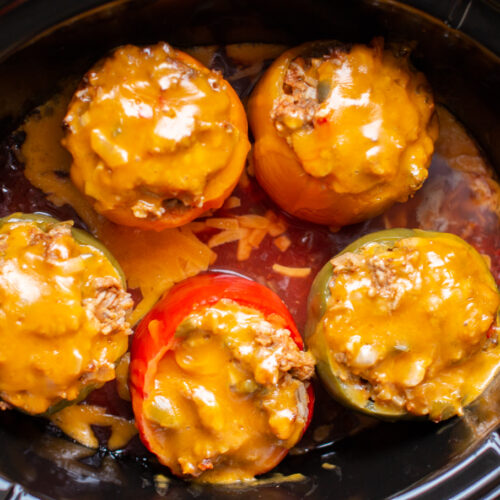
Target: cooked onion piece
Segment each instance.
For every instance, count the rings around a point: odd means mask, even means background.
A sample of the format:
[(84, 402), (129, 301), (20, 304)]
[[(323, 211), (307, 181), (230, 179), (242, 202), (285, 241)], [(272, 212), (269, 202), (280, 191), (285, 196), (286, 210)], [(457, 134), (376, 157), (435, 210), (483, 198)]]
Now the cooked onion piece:
[(477, 398), (500, 369), (499, 323), (500, 293), (484, 259), (469, 244), (451, 234), (399, 229), (379, 232), (360, 239), (331, 260), (317, 276), (310, 295), (307, 344), (318, 359), (318, 368), (322, 379), (335, 397), (357, 409), (376, 416), (393, 417), (408, 415), (427, 415), (436, 422), (463, 413), (463, 408)]
[(115, 377), (115, 362), (126, 352), (131, 331), (126, 319), (133, 305), (131, 298), (125, 290), (121, 272), (106, 250), (92, 237), (81, 231), (72, 229), (70, 222), (60, 223), (48, 217), (15, 215), (1, 220), (0, 233), (0, 294), (2, 306), (0, 312), (0, 396), (4, 407), (12, 406), (31, 414), (39, 414), (55, 409), (68, 401), (79, 399), (92, 389)]
[(258, 181), (278, 204), (293, 215), (310, 221), (339, 227), (375, 216), (397, 201), (406, 201), (425, 181), (437, 132), (437, 123), (432, 95), (424, 75), (414, 70), (408, 60), (409, 52), (403, 46), (384, 50), (382, 39), (375, 39), (371, 46), (359, 45), (347, 46), (332, 41), (307, 43), (284, 53), (274, 62), (257, 86), (249, 104), (249, 120), (256, 140), (254, 152), (255, 170)]
[(117, 49), (88, 72), (70, 104), (65, 119), (67, 133), (63, 143), (73, 155), (71, 177), (76, 186), (92, 200), (96, 210), (116, 223), (148, 229), (159, 229), (182, 225), (210, 209), (220, 207), (236, 185), (243, 168), (249, 147), (246, 116), (238, 96), (223, 78), (183, 52), (175, 50), (164, 42), (153, 46), (141, 48), (129, 45)]

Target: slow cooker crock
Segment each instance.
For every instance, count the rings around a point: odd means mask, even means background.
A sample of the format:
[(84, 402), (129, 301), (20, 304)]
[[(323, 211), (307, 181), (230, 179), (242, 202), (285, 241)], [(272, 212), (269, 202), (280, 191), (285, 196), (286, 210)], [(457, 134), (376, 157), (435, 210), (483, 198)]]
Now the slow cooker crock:
[[(500, 166), (500, 104), (498, 96), (500, 85), (500, 5), (494, 0), (452, 1), (433, 2), (428, 0), (401, 2), (386, 0), (286, 0), (123, 0), (108, 2), (101, 0), (9, 0), (0, 2), (0, 137), (12, 131), (26, 113), (54, 93), (68, 74), (81, 74), (99, 57), (111, 48), (126, 42), (143, 43), (165, 40), (180, 47), (203, 44), (254, 41), (295, 44), (308, 40), (326, 38), (366, 42), (378, 34), (392, 40), (415, 40), (414, 63), (426, 73), (436, 92), (437, 100), (449, 108), (468, 128), (494, 166)], [(48, 430), (45, 422), (11, 412), (0, 413), (0, 495), (4, 498), (66, 498), (77, 499), (134, 498), (158, 498), (164, 494), (169, 498), (384, 498), (497, 498), (500, 494), (500, 437), (497, 431), (500, 415), (485, 417), (476, 409), (477, 422), (454, 419), (438, 426), (426, 423), (404, 423), (382, 424), (336, 442), (327, 442), (307, 453), (290, 456), (277, 470), (282, 474), (303, 473), (306, 481), (265, 484), (258, 487), (222, 488), (196, 486), (174, 480), (164, 489), (153, 478), (164, 469), (144, 458), (134, 459), (100, 450), (90, 458), (79, 459), (81, 447)], [(335, 468), (327, 469), (320, 466), (327, 459), (335, 464)]]

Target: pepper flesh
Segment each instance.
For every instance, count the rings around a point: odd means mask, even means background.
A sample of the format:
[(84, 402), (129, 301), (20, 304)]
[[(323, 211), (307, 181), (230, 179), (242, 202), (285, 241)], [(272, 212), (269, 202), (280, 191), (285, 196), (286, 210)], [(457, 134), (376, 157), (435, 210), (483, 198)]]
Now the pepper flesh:
[(82, 397), (92, 389), (114, 378), (114, 363), (126, 352), (131, 331), (126, 318), (132, 307), (132, 300), (125, 290), (121, 274), (93, 238), (79, 231), (74, 236), (70, 223), (59, 223), (49, 217), (16, 214), (2, 220), (0, 227), (0, 244), (2, 264), (0, 274), (0, 293), (2, 297), (2, 314), (0, 318), (0, 396), (5, 403), (32, 414), (41, 414)]
[(96, 210), (118, 224), (158, 230), (182, 225), (212, 208), (219, 208), (235, 186), (243, 169), (249, 147), (246, 116), (238, 96), (223, 78), (183, 52), (175, 50), (164, 42), (154, 46), (141, 48), (129, 45), (116, 49), (112, 55), (101, 61), (87, 74), (69, 106), (65, 122), (68, 131), (63, 142), (73, 156), (71, 175), (74, 184), (93, 201)]
[(227, 275), (204, 275), (189, 280), (178, 286), (140, 323), (132, 346), (131, 377), (131, 392), (134, 411), (143, 442), (166, 465), (176, 474), (206, 482), (225, 483), (249, 479), (274, 467), (300, 438), (311, 418), (313, 400), (312, 389), (305, 381), (312, 375), (314, 363), (311, 355), (300, 351), (301, 343), (298, 333), (283, 303), (271, 292), (255, 282)]
[(404, 202), (424, 183), (437, 135), (437, 123), (432, 96), (424, 76), (412, 69), (408, 60), (408, 51), (383, 49), (383, 42), (377, 38), (371, 46), (355, 45), (349, 48), (337, 42), (311, 42), (287, 51), (274, 62), (256, 87), (249, 104), (249, 121), (256, 140), (253, 155), (257, 179), (274, 201), (293, 215), (310, 221), (339, 227), (375, 216), (397, 201)]
[(484, 260), (472, 247), (454, 235), (413, 230), (390, 230), (369, 235), (351, 245), (326, 265), (316, 279), (310, 294), (307, 343), (317, 358), (320, 376), (334, 396), (351, 406), (372, 415), (391, 418), (412, 415), (428, 415), (432, 420), (439, 421), (464, 412), (462, 408), (477, 398), (500, 369), (500, 349), (498, 345), (500, 294)]

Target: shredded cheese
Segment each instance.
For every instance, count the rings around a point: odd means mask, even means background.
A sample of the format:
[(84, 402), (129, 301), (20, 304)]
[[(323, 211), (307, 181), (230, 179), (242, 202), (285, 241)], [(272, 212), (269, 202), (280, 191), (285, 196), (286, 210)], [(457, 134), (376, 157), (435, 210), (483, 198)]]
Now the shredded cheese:
[(237, 229), (227, 229), (211, 237), (208, 243), (209, 248), (213, 248), (223, 244), (228, 243), (242, 239), (245, 235), (245, 231), (238, 227)]
[(284, 252), (289, 248), (291, 244), (291, 240), (285, 234), (274, 239), (273, 242), (278, 249), (282, 252)]
[(287, 228), (286, 222), (281, 218), (276, 215), (272, 210), (268, 210), (265, 215), (270, 221), (270, 224), (268, 230), (270, 236), (275, 237), (279, 236), (285, 232)]
[(193, 221), (186, 225), (185, 227), (189, 228), (195, 234), (203, 231), (207, 229), (207, 224), (203, 221)]
[(270, 222), (268, 218), (264, 216), (257, 215), (251, 214), (246, 215), (238, 216), (237, 219), (241, 227), (260, 229), (268, 229)]
[(227, 210), (240, 207), (241, 205), (241, 200), (239, 197), (235, 196), (230, 196), (226, 201), (223, 206)]
[(311, 267), (306, 267), (300, 268), (284, 266), (276, 263), (272, 267), (273, 271), (286, 276), (293, 277), (307, 277), (311, 272)]
[[(287, 223), (270, 209), (264, 215), (250, 214), (240, 215), (232, 217), (221, 218), (221, 217), (208, 218), (203, 222), (197, 221), (186, 226), (195, 232), (201, 232), (208, 228), (222, 229), (222, 231), (212, 236), (208, 242), (208, 247), (213, 248), (228, 243), (238, 241), (237, 254), (237, 260), (240, 261), (246, 260), (250, 257), (252, 250), (258, 248), (266, 236), (276, 237), (283, 234), (287, 229)], [(275, 242), (276, 246), (284, 251), (290, 246), (291, 241), (287, 236), (283, 236), (279, 241)]]
[(249, 242), (245, 239), (241, 239), (238, 244), (237, 253), (237, 259), (238, 261), (242, 261), (246, 260), (250, 257), (252, 249), (252, 247)]
[(258, 248), (263, 240), (267, 234), (267, 230), (265, 229), (260, 229), (256, 228), (256, 229), (251, 230), (248, 236), (248, 243), (254, 248)]

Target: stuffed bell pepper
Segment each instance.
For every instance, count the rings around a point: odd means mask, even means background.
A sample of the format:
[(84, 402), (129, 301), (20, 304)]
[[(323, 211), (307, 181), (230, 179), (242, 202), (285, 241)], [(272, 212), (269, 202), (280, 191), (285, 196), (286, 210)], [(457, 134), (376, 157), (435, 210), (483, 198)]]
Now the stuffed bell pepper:
[(309, 298), (306, 343), (317, 359), (319, 375), (333, 396), (343, 403), (368, 414), (389, 419), (413, 416), (427, 416), (436, 422), (463, 413), (463, 408), (478, 397), (500, 369), (499, 322), (500, 294), (485, 258), (463, 240), (451, 234), (404, 229), (394, 229), (371, 234), (356, 241), (328, 262), (316, 277)]
[(0, 220), (0, 293), (2, 305), (0, 316), (0, 396), (2, 409), (14, 407), (30, 414), (46, 414), (81, 399), (92, 390), (115, 377), (115, 364), (128, 349), (128, 337), (131, 332), (127, 319), (134, 303), (127, 292), (123, 274), (110, 253), (95, 239), (83, 231), (72, 228), (72, 222), (59, 222), (47, 216), (15, 214)]
[(70, 104), (64, 122), (67, 132), (63, 142), (72, 155), (71, 177), (76, 186), (89, 198), (97, 211), (118, 224), (156, 230), (185, 224), (211, 209), (220, 207), (236, 185), (244, 166), (249, 146), (246, 115), (237, 94), (219, 73), (210, 70), (184, 52), (174, 49), (164, 42), (152, 46), (140, 47), (129, 45), (118, 48), (99, 62), (86, 74)]
[(413, 68), (409, 60), (410, 49), (405, 46), (384, 46), (383, 40), (377, 38), (369, 45), (348, 45), (333, 41), (310, 42), (284, 52), (271, 66), (259, 82), (249, 102), (249, 119), (255, 142), (253, 158), (257, 180), (278, 205), (295, 216), (313, 222), (339, 227), (361, 221), (379, 214), (394, 203), (406, 201), (422, 184), (426, 178), (438, 130), (433, 98), (425, 76)]
[(175, 475), (204, 482), (225, 483), (248, 480), (275, 467), (301, 437), (311, 419), (313, 400), (312, 388), (308, 381), (314, 370), (314, 361), (311, 355), (302, 351), (302, 340), (287, 309), (279, 297), (262, 285), (240, 277), (222, 274), (206, 274), (189, 279), (174, 287), (140, 323), (134, 337), (131, 353), (130, 384), (133, 407), (142, 441)]

